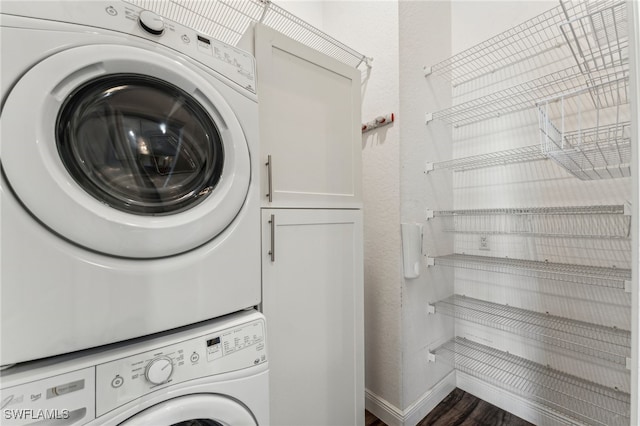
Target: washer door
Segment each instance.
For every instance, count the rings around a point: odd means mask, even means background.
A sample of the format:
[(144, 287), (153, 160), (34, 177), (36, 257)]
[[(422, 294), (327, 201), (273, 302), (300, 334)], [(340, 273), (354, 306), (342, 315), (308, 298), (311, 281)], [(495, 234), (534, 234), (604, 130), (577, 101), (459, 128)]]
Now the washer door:
[(247, 408), (237, 402), (223, 396), (212, 394), (199, 394), (180, 397), (165, 401), (141, 412), (121, 423), (120, 426), (147, 426), (151, 425), (158, 426), (256, 426), (257, 422)]
[(131, 46), (91, 45), (62, 51), (36, 64), (18, 81), (6, 99), (1, 116), (2, 165), (9, 183), (25, 207), (41, 222), (60, 236), (88, 249), (111, 255), (134, 258), (155, 258), (179, 254), (208, 242), (230, 225), (244, 204), (250, 183), (249, 152), (243, 131), (234, 113), (223, 97), (204, 76), (182, 59)]

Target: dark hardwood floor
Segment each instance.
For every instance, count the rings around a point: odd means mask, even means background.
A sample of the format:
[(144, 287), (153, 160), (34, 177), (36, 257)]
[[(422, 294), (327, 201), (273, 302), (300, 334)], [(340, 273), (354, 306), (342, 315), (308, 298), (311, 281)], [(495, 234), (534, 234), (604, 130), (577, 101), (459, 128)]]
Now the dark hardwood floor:
[[(533, 426), (532, 424), (473, 396), (459, 389), (455, 389), (437, 406), (422, 420), (418, 424), (418, 426)], [(372, 414), (366, 411), (365, 426), (387, 426)]]

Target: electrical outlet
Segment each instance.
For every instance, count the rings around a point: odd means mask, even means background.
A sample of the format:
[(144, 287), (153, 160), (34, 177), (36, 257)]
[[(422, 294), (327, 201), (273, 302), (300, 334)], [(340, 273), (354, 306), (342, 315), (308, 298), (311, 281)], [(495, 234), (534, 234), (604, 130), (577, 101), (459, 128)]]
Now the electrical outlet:
[(479, 249), (488, 251), (490, 250), (489, 243), (489, 239), (487, 235), (481, 235), (480, 238), (479, 245)]

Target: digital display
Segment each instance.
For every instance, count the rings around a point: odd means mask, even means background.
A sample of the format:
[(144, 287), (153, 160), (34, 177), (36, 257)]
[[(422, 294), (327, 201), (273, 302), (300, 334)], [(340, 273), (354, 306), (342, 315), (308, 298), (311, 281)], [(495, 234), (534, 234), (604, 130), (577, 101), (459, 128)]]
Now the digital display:
[(207, 341), (207, 346), (210, 347), (215, 345), (220, 344), (220, 337), (215, 337), (215, 338), (208, 340)]
[(197, 40), (208, 45), (210, 45), (210, 40), (199, 35), (197, 35)]

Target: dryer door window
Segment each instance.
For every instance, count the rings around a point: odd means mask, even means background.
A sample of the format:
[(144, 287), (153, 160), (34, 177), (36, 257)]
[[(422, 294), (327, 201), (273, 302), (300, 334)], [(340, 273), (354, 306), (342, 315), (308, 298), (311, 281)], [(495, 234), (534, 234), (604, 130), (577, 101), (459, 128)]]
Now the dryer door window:
[(217, 422), (212, 420), (204, 419), (194, 419), (196, 420), (191, 420), (183, 421), (176, 423), (170, 426), (224, 426)]
[(69, 96), (57, 120), (57, 146), (64, 165), (78, 184), (94, 197), (112, 207), (126, 212), (144, 215), (159, 215), (176, 213), (200, 203), (213, 191), (222, 174), (224, 152), (218, 128), (205, 109), (190, 95), (178, 87), (167, 82), (147, 76), (122, 74), (104, 77), (88, 82)]
[(160, 258), (184, 253), (206, 244), (231, 227), (248, 200), (252, 178), (248, 136), (257, 134), (257, 104), (198, 66), (166, 50), (104, 44), (75, 47), (51, 55), (34, 65), (17, 81), (5, 98), (1, 116), (2, 168), (12, 191), (30, 213), (55, 234), (77, 245), (98, 253), (127, 258)]

